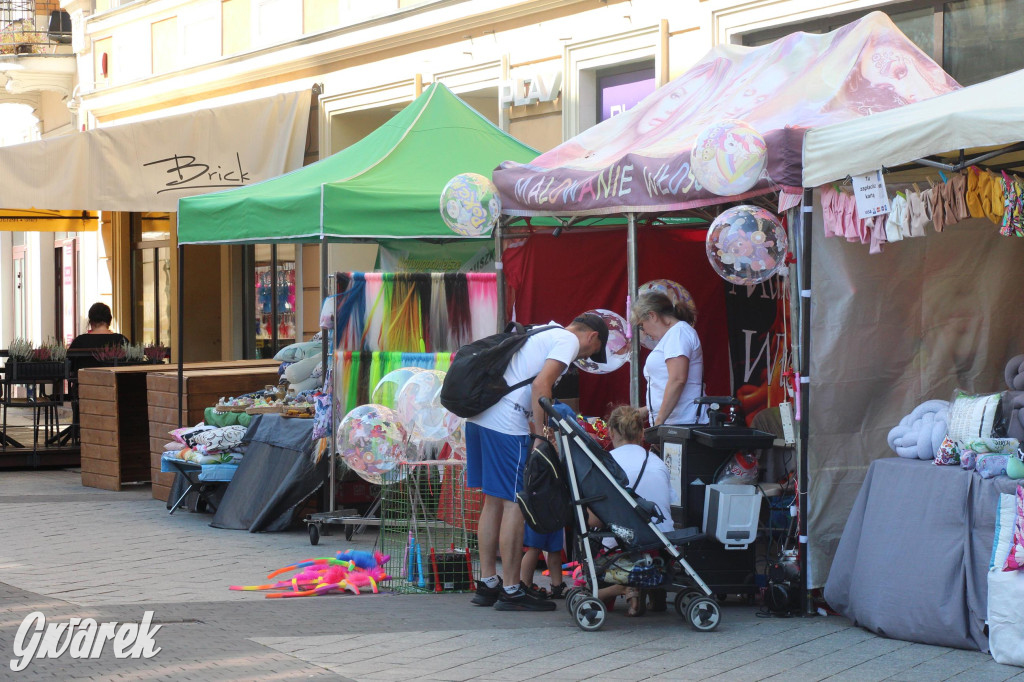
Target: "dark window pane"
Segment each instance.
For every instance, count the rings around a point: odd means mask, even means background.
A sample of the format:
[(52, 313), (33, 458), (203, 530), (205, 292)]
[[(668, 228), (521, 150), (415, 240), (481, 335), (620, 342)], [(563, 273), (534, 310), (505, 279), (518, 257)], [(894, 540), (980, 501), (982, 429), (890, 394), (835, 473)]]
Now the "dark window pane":
[(969, 85), (1024, 68), (1024, 52), (1021, 48), (1021, 40), (1024, 36), (1024, 0), (961, 0), (945, 4), (943, 53), (945, 69), (962, 85)]
[(899, 29), (926, 54), (935, 58), (935, 43), (934, 12), (930, 7), (906, 12), (892, 14), (891, 18)]

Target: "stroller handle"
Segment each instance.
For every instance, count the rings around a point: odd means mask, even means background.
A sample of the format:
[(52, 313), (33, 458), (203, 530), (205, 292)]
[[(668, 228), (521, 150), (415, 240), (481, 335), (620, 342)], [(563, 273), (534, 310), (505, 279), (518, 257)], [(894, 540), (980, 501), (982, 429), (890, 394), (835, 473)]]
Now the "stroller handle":
[(542, 397), (539, 399), (539, 403), (544, 411), (548, 414), (548, 416), (556, 420), (557, 421), (561, 416), (555, 409), (550, 399), (546, 397)]

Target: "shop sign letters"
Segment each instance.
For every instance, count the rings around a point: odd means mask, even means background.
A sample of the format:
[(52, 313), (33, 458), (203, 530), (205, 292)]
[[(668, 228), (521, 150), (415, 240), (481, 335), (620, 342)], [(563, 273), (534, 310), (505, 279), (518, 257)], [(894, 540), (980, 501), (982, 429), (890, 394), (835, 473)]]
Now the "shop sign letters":
[(547, 73), (535, 72), (514, 79), (502, 81), (499, 88), (499, 103), (502, 108), (527, 105), (539, 102), (549, 102), (554, 100), (559, 96), (562, 82), (562, 72), (560, 70)]
[(91, 618), (70, 618), (68, 622), (47, 623), (43, 612), (35, 611), (25, 617), (18, 629), (13, 644), (13, 653), (16, 658), (10, 659), (9, 668), (15, 672), (24, 671), (33, 659), (57, 659), (66, 655), (73, 659), (99, 659), (109, 641), (116, 659), (150, 659), (162, 650), (155, 645), (155, 636), (163, 625), (152, 626), (153, 611), (145, 611), (140, 623), (97, 622)]
[(878, 170), (866, 174), (851, 176), (858, 218), (863, 220), (890, 213), (890, 207), (882, 171)]

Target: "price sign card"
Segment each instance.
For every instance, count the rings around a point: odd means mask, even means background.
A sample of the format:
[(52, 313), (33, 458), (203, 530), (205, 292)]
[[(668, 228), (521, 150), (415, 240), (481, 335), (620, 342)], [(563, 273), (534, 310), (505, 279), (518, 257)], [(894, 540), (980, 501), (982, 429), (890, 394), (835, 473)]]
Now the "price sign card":
[(890, 213), (890, 207), (882, 171), (880, 170), (861, 175), (851, 176), (854, 193), (858, 218), (863, 220)]

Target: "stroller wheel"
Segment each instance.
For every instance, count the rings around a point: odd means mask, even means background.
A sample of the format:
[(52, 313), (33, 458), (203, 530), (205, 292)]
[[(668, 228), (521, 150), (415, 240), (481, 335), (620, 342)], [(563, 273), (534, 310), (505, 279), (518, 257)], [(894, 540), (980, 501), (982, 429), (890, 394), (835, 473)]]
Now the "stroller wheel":
[(677, 593), (674, 602), (675, 609), (678, 615), (685, 620), (687, 617), (687, 610), (690, 603), (695, 598), (703, 595), (702, 592), (692, 589), (686, 589)]
[(567, 591), (564, 598), (566, 607), (570, 615), (574, 615), (574, 610), (583, 592), (583, 589), (578, 587), (573, 587)]
[(589, 632), (599, 630), (604, 624), (607, 614), (605, 606), (601, 601), (591, 596), (587, 596), (579, 600), (578, 604), (574, 610), (574, 615), (577, 625), (583, 630)]
[(687, 609), (687, 619), (691, 627), (699, 631), (708, 632), (717, 628), (721, 617), (720, 608), (717, 602), (714, 598), (701, 596), (691, 600)]

